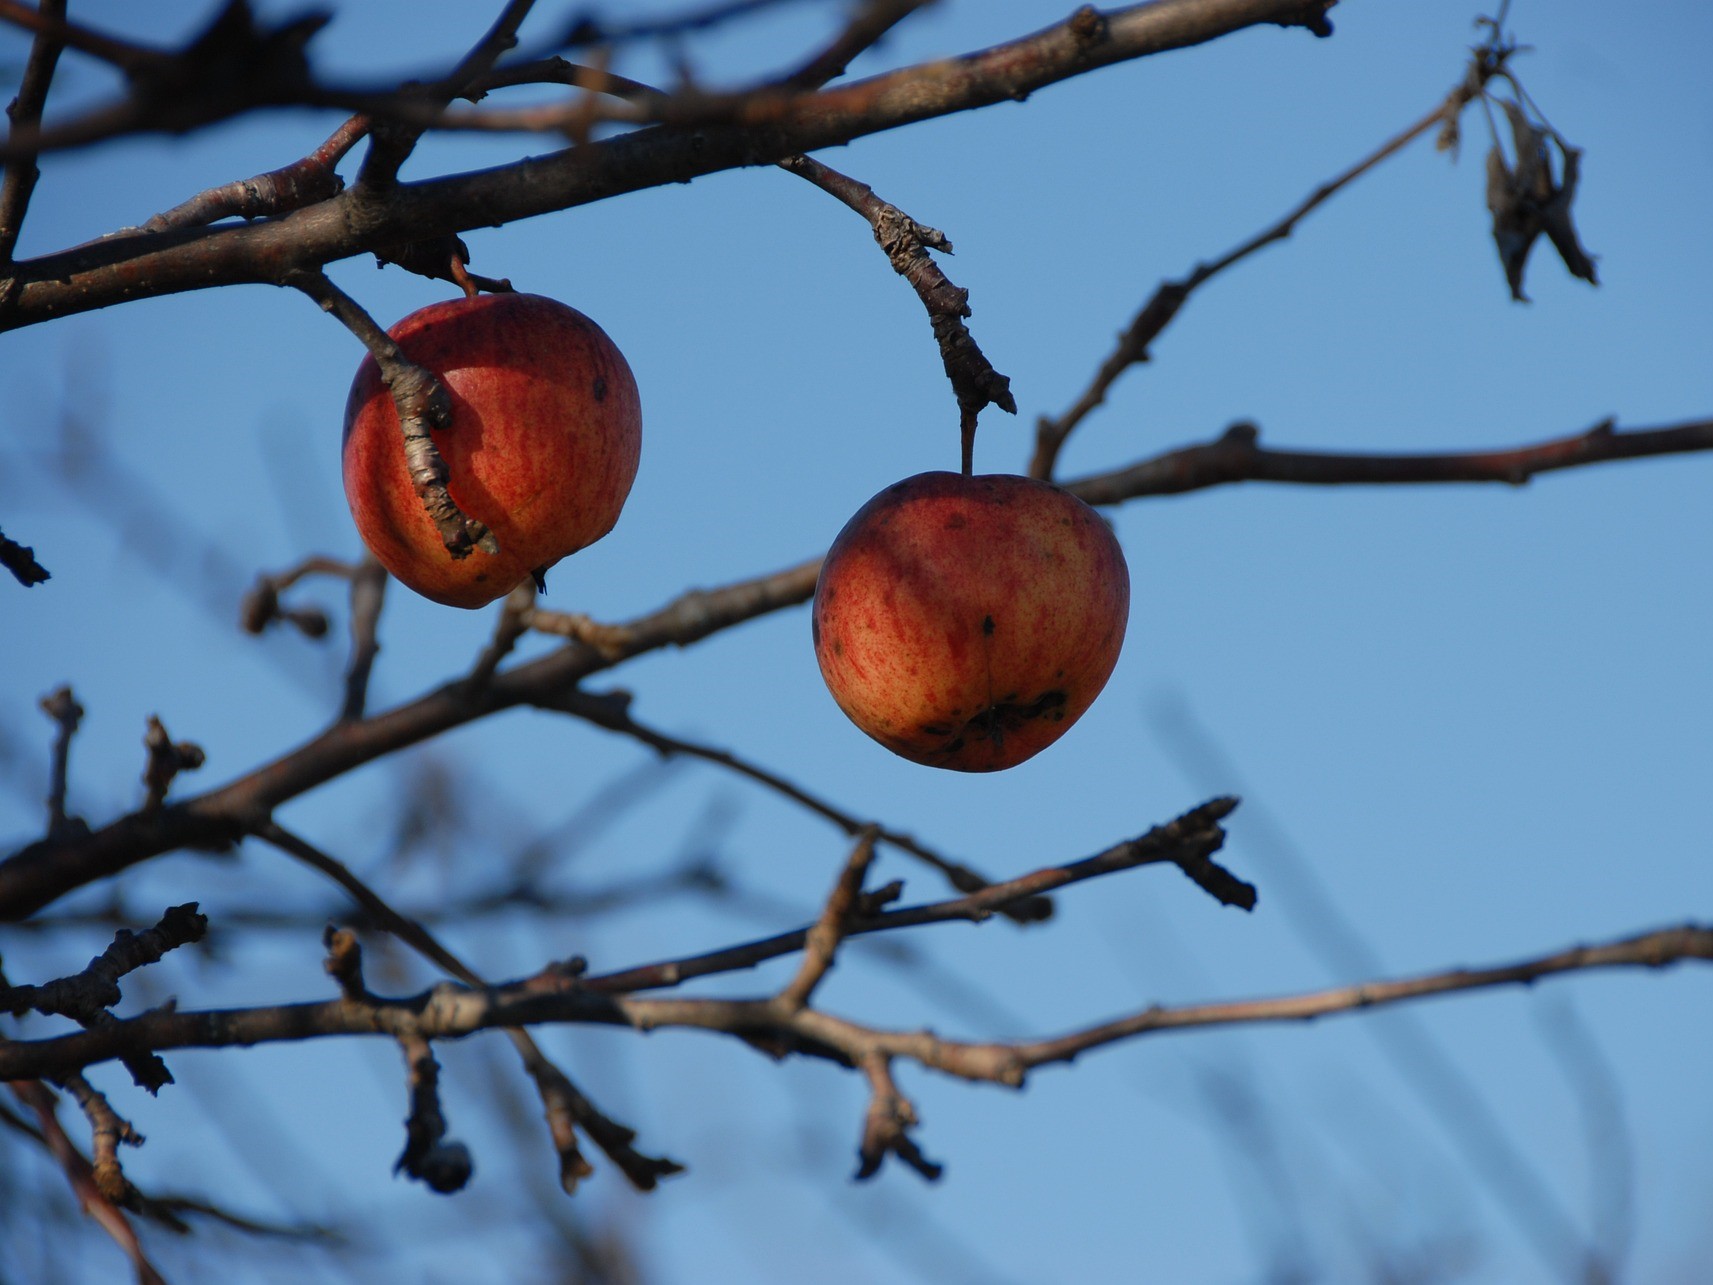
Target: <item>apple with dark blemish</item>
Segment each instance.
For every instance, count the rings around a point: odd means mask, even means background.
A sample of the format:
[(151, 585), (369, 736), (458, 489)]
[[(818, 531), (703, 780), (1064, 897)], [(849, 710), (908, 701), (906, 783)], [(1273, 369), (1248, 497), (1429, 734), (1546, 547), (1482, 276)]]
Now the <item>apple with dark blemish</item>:
[(812, 610), (814, 644), (821, 671), (833, 698), (857, 726), (887, 748), (918, 763), (965, 771), (993, 771), (1017, 765), (1056, 740), (1088, 709), (1110, 676), (1122, 646), (1128, 616), (1129, 578), (1122, 550), (1105, 522), (1082, 501), (1047, 483), (1023, 477), (932, 472), (905, 479), (881, 492), (860, 509), (834, 540), (820, 572)]
[(620, 351), (593, 321), (564, 304), (537, 295), (505, 293), (451, 299), (411, 313), (388, 332), (410, 361), (436, 374), (450, 395), (451, 424), (431, 434), (448, 468), (448, 491), (462, 512), (488, 526), (499, 545), (498, 555), (478, 551), (454, 560), (411, 484), (396, 407), (373, 357), (365, 359), (352, 385), (345, 417), (343, 472), (350, 509), (364, 543), (393, 576), (423, 596), (447, 605), (478, 608), (608, 533), (616, 523), (638, 468), (641, 438), (640, 404), (634, 378)]

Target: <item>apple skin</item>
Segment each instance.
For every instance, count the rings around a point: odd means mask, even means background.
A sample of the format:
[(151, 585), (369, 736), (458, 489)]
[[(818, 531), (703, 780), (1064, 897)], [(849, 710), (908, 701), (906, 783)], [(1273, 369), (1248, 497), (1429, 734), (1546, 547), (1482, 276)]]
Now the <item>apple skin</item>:
[(857, 726), (888, 749), (917, 763), (963, 771), (996, 771), (1019, 764), (1059, 738), (1091, 705), (1114, 669), (1126, 631), (1130, 579), (1121, 547), (1104, 522), (1084, 502), (1049, 484), (1025, 477), (930, 472), (893, 484), (862, 506), (836, 538), (821, 568), (811, 612), (815, 651), (833, 699)]
[(500, 546), (498, 556), (477, 551), (453, 560), (410, 482), (396, 408), (373, 357), (365, 358), (352, 384), (344, 420), (343, 473), (349, 507), (364, 543), (394, 577), (421, 595), (443, 604), (475, 609), (502, 596), (535, 572), (603, 537), (616, 523), (638, 468), (641, 440), (640, 403), (634, 379), (620, 351), (593, 321), (564, 304), (537, 295), (504, 293), (447, 300), (411, 313), (388, 332), (410, 360), (439, 376), (451, 399), (451, 426), (431, 434), (449, 469), (448, 491), (463, 513), (487, 525)]

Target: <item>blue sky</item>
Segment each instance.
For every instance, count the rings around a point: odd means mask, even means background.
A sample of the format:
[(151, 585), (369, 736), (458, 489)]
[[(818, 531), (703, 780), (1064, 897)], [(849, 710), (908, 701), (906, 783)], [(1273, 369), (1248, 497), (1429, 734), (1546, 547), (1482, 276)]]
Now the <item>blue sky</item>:
[[(1103, 698), (1057, 746), (1008, 774), (965, 778), (895, 760), (847, 724), (819, 683), (803, 608), (635, 662), (592, 685), (632, 690), (638, 718), (739, 752), (998, 875), (1090, 854), (1218, 792), (1243, 793), (1226, 856), (1262, 893), (1247, 917), (1157, 869), (1070, 890), (1046, 929), (945, 927), (912, 939), (907, 962), (859, 944), (821, 996), (858, 1019), (982, 1036), (1049, 1034), (1148, 1005), (1286, 992), (1356, 979), (1327, 966), (1317, 886), (1393, 974), (1507, 959), (1710, 915), (1710, 459), (1684, 457), (1554, 474), (1523, 488), (1228, 489), (1109, 510), (1131, 561), (1132, 613), (1126, 650)], [(897, 1167), (863, 1188), (848, 1182), (864, 1098), (854, 1077), (693, 1035), (549, 1034), (602, 1104), (692, 1173), (641, 1199), (608, 1167), (577, 1200), (581, 1217), (634, 1236), (660, 1281), (1251, 1281), (1292, 1262), (1358, 1280), (1370, 1246), (1422, 1247), (1475, 1282), (1555, 1280), (1374, 1038), (1385, 1017), (1143, 1040), (1040, 1073), (1021, 1096), (902, 1071), (947, 1178), (931, 1190)], [(1609, 6), (1516, 0), (1523, 83), (1585, 160), (1578, 222), (1603, 279), (1593, 290), (1537, 249), (1524, 306), (1509, 300), (1487, 231), (1478, 111), (1456, 161), (1421, 142), (1318, 211), (1294, 236), (1207, 287), (1066, 448), (1066, 477), (1109, 469), (1253, 418), (1271, 444), (1358, 451), (1463, 449), (1703, 417), (1713, 408), (1712, 98), (1702, 66), (1713, 17), (1693, 0), (1615, 15)], [(73, 753), (73, 806), (95, 822), (135, 804), (148, 714), (209, 752), (195, 789), (231, 778), (318, 730), (336, 707), (339, 648), (236, 633), (236, 591), (307, 553), (357, 554), (337, 473), (340, 419), (358, 345), (298, 294), (252, 286), (145, 302), (6, 335), (0, 343), (0, 518), (55, 574), (33, 592), (0, 585), (0, 748), (17, 789), (0, 793), (0, 832), (22, 843), (38, 830), (49, 730), (34, 702), (68, 680), (89, 712)], [(752, 169), (468, 235), (475, 266), (594, 316), (630, 358), (645, 406), (643, 467), (618, 529), (554, 573), (548, 604), (613, 619), (809, 557), (882, 485), (957, 460), (956, 410), (920, 307), (851, 212), (784, 172)], [(823, 155), (955, 243), (947, 273), (971, 293), (973, 333), (1017, 394), (1020, 416), (983, 415), (977, 468), (1021, 470), (1037, 415), (1066, 408), (1153, 285), (1235, 245), (1436, 103), (1459, 76), (1477, 8), (1348, 0), (1330, 41), (1272, 28), (1102, 72), (981, 113), (918, 125)], [(395, 1050), (377, 1043), (172, 1058), (184, 1088), (138, 1102), (110, 1069), (97, 1075), (150, 1140), (126, 1162), (143, 1185), (201, 1186), (271, 1217), (369, 1211), (416, 1245), (386, 1264), (397, 1280), (524, 1278), (538, 1251), (528, 1232), (477, 1233), (547, 1177), (552, 1157), (496, 1135), (492, 1048), (445, 1048), (448, 1111), (478, 1151), (477, 1183), (449, 1202), (390, 1177), (404, 1101)], [(1456, 1061), (1555, 1200), (1585, 1232), (1612, 1213), (1612, 1179), (1631, 1163), (1628, 1280), (1699, 1280), (1713, 1195), (1704, 973), (1585, 977), (1418, 1007), (1410, 1019)], [(280, 817), (413, 906), (432, 905), (650, 760), (640, 746), (547, 714), (509, 713), (287, 806)], [(607, 917), (450, 935), (487, 974), (513, 976), (573, 952), (612, 968), (775, 931), (810, 917), (846, 850), (836, 830), (716, 768), (688, 765), (561, 859), (568, 885), (603, 886), (709, 845), (748, 897), (735, 907), (676, 897)], [(34, 255), (137, 222), (203, 188), (302, 156), (337, 118), (288, 112), (51, 158), (19, 250)], [(371, 3), (340, 15), (313, 47), (331, 71), (364, 76), (429, 69), (480, 34), (481, 6)], [(134, 985), (197, 1007), (326, 995), (315, 924), (209, 960), (181, 959)], [(175, 854), (122, 881), (128, 905), (329, 905), (311, 877), (256, 846), (231, 863)], [(469, 664), (492, 623), (392, 592), (374, 703), (404, 701)], [(856, 72), (977, 48), (1062, 18), (1063, 5), (948, 0), (900, 30)], [(710, 82), (787, 65), (839, 12), (810, 4), (688, 47)], [(469, 819), (429, 856), (402, 867), (384, 860), (400, 797), (427, 779)], [(332, 267), (333, 277), (386, 324), (448, 290), (361, 259)], [(425, 143), (407, 179), (548, 149), (546, 139), (462, 138)], [(83, 20), (164, 40), (191, 31), (207, 6), (82, 4)], [(5, 942), (14, 980), (82, 967), (101, 936)], [(1590, 1066), (1619, 1088), (1627, 1149), (1587, 1143)], [(54, 463), (69, 424), (123, 486)], [(221, 1111), (270, 1120), (240, 1153), (214, 1139)], [(62, 106), (109, 91), (96, 69), (72, 62)], [(886, 855), (912, 901), (943, 895), (931, 874)], [(778, 969), (709, 983), (702, 993), (746, 993), (784, 980)], [(71, 1279), (107, 1279), (114, 1251), (92, 1242)], [(255, 1280), (292, 1279), (302, 1260), (260, 1260)], [(404, 960), (382, 981), (416, 987), (430, 974)], [(1556, 1051), (1582, 1033), (1598, 1058)], [(329, 584), (301, 596), (339, 608)], [(663, 76), (644, 56), (617, 69)]]

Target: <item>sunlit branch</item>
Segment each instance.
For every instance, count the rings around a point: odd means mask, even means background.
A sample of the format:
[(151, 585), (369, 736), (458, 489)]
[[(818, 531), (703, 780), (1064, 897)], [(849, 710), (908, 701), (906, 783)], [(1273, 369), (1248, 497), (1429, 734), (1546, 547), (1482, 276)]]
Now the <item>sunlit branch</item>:
[(768, 164), (919, 121), (1022, 98), (1041, 88), (1109, 65), (1195, 45), (1256, 24), (1302, 25), (1325, 35), (1331, 0), (1159, 0), (1099, 14), (1088, 9), (1041, 32), (958, 58), (938, 60), (807, 94), (765, 95), (729, 123), (660, 126), (488, 170), (401, 186), (381, 195), (353, 190), (275, 220), (99, 243), (17, 265), (14, 300), (0, 327), (17, 327), (130, 299), (240, 282), (280, 282), (293, 272), (313, 271), (335, 260), (403, 243), (515, 220), (745, 165)]
[(773, 1001), (603, 995), (557, 969), (501, 987), (461, 990), (442, 987), (424, 994), (359, 1004), (348, 1000), (194, 1012), (158, 1009), (98, 1031), (0, 1044), (0, 1079), (63, 1076), (128, 1052), (249, 1045), (347, 1035), (389, 1034), (407, 1022), (432, 1039), (459, 1038), (486, 1029), (552, 1023), (619, 1025), (644, 1030), (677, 1027), (764, 1038), (770, 1035), (787, 1039), (790, 1049), (850, 1062), (875, 1054), (913, 1061), (960, 1078), (1021, 1087), (1029, 1071), (1125, 1040), (1162, 1031), (1274, 1022), (1299, 1022), (1447, 994), (1522, 984), (1571, 973), (1614, 968), (1658, 968), (1685, 961), (1713, 961), (1713, 927), (1690, 924), (1479, 969), (1457, 969), (1271, 998), (1148, 1009), (1049, 1039), (1011, 1042), (969, 1042), (945, 1039), (930, 1032), (872, 1029), (809, 1007), (787, 1016)]

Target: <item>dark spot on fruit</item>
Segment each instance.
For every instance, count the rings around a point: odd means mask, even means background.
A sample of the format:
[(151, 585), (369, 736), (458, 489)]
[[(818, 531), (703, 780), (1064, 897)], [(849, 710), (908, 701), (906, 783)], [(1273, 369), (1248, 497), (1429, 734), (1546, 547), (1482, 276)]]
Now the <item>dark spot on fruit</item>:
[(967, 519), (961, 514), (953, 514), (945, 522), (945, 529), (950, 530), (958, 530), (967, 527)]
[(832, 647), (833, 653), (837, 656), (842, 656), (843, 652), (843, 646), (842, 641), (835, 640)]
[(597, 402), (604, 402), (607, 392), (607, 383), (603, 375), (597, 375), (594, 381), (593, 388), (593, 396)]
[(993, 635), (996, 627), (995, 622), (991, 615), (984, 617), (982, 624), (982, 631), (984, 635), (989, 636)]
[[(991, 742), (997, 750), (1002, 748), (1006, 735), (1018, 731), (1030, 721), (1043, 718), (1055, 722), (1064, 722), (1067, 697), (1063, 691), (1053, 689), (1027, 705), (1017, 704), (1015, 692), (986, 708), (958, 728), (956, 737), (938, 751), (944, 755), (952, 755), (963, 749), (970, 738)], [(920, 730), (924, 735), (935, 736), (949, 735), (952, 729), (949, 725), (923, 725)]]

